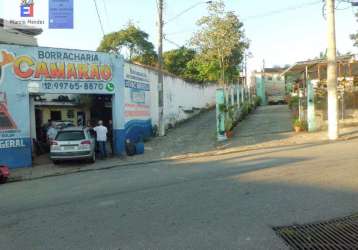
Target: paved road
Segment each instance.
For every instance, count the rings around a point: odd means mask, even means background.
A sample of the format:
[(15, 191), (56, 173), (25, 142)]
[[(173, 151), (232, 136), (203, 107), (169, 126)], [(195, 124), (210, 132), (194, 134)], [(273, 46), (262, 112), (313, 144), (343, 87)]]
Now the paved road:
[[(169, 130), (168, 135), (162, 138), (158, 137), (146, 143), (146, 147), (150, 149), (148, 152), (157, 158), (165, 156), (170, 156), (187, 153), (205, 152), (214, 149), (223, 144), (216, 141), (216, 115), (215, 110), (211, 110), (191, 119), (183, 124), (178, 125), (175, 129)], [(232, 146), (243, 146), (281, 139), (285, 139), (292, 135), (291, 115), (287, 105), (275, 105), (273, 106), (265, 106), (259, 107), (244, 120), (240, 122), (238, 126), (235, 130), (235, 137), (224, 144), (228, 143)]]
[(292, 131), (292, 119), (290, 111), (287, 105), (270, 105), (260, 107), (247, 117), (247, 119), (243, 121), (239, 124), (239, 129), (240, 133), (239, 136), (252, 136), (266, 134), (279, 133)]
[(287, 105), (271, 105), (269, 106), (264, 106), (260, 107), (247, 117), (244, 121), (240, 122), (238, 126), (235, 130), (235, 136), (230, 144), (237, 146), (243, 146), (252, 145), (260, 143), (280, 140), (287, 139), (293, 135), (292, 130), (292, 120), (291, 113)]
[(165, 249), (286, 249), (286, 245), (271, 231), (272, 226), (315, 221), (351, 214), (358, 211), (358, 179), (357, 156), (358, 139), (331, 144), (295, 146), (198, 159), (137, 166), (62, 176), (0, 186), (0, 250), (15, 249)]
[(211, 149), (214, 149), (216, 144), (216, 110), (210, 110), (202, 113), (197, 116), (192, 118), (189, 120), (177, 125), (174, 129), (170, 129), (165, 137), (157, 137), (150, 140), (145, 145), (151, 155), (156, 158), (171, 156), (191, 152), (204, 152)]

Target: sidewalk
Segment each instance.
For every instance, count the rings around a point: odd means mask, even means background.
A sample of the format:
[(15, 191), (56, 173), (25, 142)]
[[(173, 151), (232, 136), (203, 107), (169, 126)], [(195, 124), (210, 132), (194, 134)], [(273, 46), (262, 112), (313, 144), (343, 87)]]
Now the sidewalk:
[[(199, 157), (233, 153), (266, 148), (281, 147), (293, 145), (306, 144), (328, 143), (327, 132), (324, 131), (312, 133), (298, 133), (290, 132), (291, 128), (291, 118), (287, 106), (267, 106), (265, 107), (260, 107), (243, 121), (239, 125), (235, 130), (235, 134), (233, 138), (225, 142), (217, 142), (215, 131), (215, 111), (204, 112), (196, 117), (179, 125), (175, 128), (168, 131), (168, 134), (164, 137), (156, 137), (145, 143), (145, 154), (129, 157), (115, 157), (104, 160), (99, 160), (94, 164), (87, 164), (76, 162), (70, 162), (57, 165), (53, 165), (52, 163), (39, 165), (31, 168), (16, 169), (11, 171), (11, 177), (10, 181), (15, 181), (35, 179), (51, 176), (63, 175), (78, 172), (105, 169), (170, 160), (177, 160), (192, 157)], [(344, 140), (358, 137), (358, 127), (342, 128), (340, 140)]]
[(40, 159), (36, 161), (42, 163), (30, 168), (15, 169), (11, 171), (10, 181), (15, 181), (35, 179), (44, 177), (61, 175), (85, 171), (90, 171), (109, 168), (160, 161), (164, 160), (168, 160), (173, 156), (188, 153), (192, 153), (203, 152), (215, 149), (216, 145), (215, 124), (215, 110), (210, 110), (202, 113), (193, 118), (183, 122), (175, 128), (169, 130), (166, 136), (162, 137), (156, 137), (145, 143), (145, 153), (141, 155), (108, 158), (107, 160), (97, 160), (95, 164), (88, 164), (80, 162), (68, 162), (57, 165), (52, 164), (46, 159)]

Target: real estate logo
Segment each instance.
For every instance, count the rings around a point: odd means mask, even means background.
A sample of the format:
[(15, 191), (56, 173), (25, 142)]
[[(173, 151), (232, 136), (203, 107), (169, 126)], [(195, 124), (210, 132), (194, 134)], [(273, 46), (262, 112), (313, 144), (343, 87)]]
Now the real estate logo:
[(20, 11), (20, 16), (23, 17), (33, 17), (34, 15), (34, 4), (33, 0), (21, 0)]

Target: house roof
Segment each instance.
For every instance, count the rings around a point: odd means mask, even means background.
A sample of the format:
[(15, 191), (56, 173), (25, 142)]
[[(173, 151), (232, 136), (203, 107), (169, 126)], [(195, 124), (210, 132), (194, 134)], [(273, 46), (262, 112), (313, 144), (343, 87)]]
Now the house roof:
[(265, 70), (265, 73), (281, 73), (286, 70), (287, 70), (287, 67), (285, 68), (273, 67), (275, 68), (267, 68), (263, 69)]
[[(284, 71), (281, 75), (285, 75), (291, 73), (301, 73), (305, 71), (306, 67), (312, 67), (321, 64), (325, 65), (327, 64), (327, 60), (325, 59), (316, 59), (312, 60), (302, 61), (296, 63)], [(342, 56), (338, 56), (337, 59), (337, 63), (345, 63), (354, 62), (356, 57), (355, 55), (346, 55)]]

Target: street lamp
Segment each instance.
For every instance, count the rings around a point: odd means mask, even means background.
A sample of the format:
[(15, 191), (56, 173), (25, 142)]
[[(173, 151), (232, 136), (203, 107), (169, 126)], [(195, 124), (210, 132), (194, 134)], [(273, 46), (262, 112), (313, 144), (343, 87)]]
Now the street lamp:
[(159, 127), (158, 125), (159, 136), (164, 136), (165, 134), (164, 110), (164, 106), (163, 83), (163, 72), (162, 74), (163, 62), (162, 54), (163, 52), (163, 28), (164, 24), (166, 24), (174, 20), (195, 7), (202, 4), (210, 4), (213, 2), (211, 1), (199, 2), (195, 4), (184, 10), (172, 18), (171, 18), (166, 22), (163, 21), (163, 4), (164, 0), (158, 0), (158, 56), (158, 109), (159, 113), (158, 120)]

